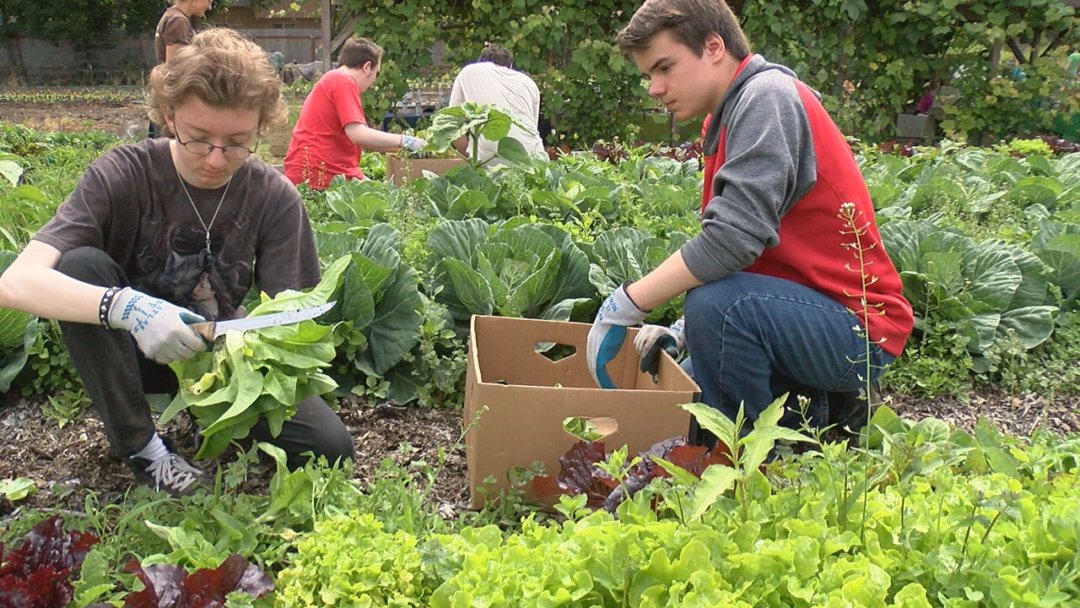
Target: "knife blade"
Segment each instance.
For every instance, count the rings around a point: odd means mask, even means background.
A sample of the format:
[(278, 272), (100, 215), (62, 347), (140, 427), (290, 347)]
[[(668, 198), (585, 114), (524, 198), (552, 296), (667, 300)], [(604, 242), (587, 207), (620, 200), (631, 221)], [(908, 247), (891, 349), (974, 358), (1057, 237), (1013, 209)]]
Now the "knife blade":
[(336, 300), (323, 304), (295, 310), (286, 311), (253, 317), (246, 317), (227, 321), (194, 323), (190, 326), (209, 342), (223, 335), (229, 330), (245, 331), (297, 323), (301, 321), (316, 318), (335, 306)]

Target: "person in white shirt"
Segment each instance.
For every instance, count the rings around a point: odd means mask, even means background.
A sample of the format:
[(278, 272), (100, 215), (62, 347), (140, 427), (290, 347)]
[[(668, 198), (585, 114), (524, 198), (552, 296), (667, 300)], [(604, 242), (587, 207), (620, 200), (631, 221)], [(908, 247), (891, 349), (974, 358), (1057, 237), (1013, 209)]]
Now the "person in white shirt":
[[(538, 133), (540, 94), (536, 83), (527, 75), (512, 68), (512, 53), (498, 44), (487, 44), (481, 53), (478, 62), (467, 65), (458, 74), (454, 82), (449, 102), (450, 107), (469, 102), (490, 104), (509, 114), (527, 128), (511, 125), (509, 136), (519, 141), (530, 155), (547, 158), (543, 143)], [(481, 137), (478, 148), (478, 159), (487, 166), (501, 164), (496, 155), (498, 144)], [(470, 155), (471, 143), (464, 137), (455, 142), (455, 147), (463, 154)]]

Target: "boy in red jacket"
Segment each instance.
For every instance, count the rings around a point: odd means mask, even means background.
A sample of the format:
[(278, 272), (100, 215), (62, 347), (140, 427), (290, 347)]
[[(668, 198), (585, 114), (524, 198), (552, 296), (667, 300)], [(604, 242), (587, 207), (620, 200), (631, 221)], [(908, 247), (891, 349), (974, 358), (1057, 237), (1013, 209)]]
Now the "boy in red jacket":
[(684, 319), (670, 328), (645, 326), (634, 343), (643, 354), (660, 335), (668, 334), (689, 351), (692, 373), (702, 390), (702, 400), (734, 419), (741, 405), (750, 424), (775, 397), (788, 393), (810, 396), (813, 422), (824, 425), (827, 393), (856, 391), (866, 383), (867, 335), (870, 342), (870, 381), (901, 353), (914, 324), (911, 307), (902, 294), (902, 282), (883, 247), (874, 219), (873, 205), (850, 148), (813, 91), (790, 70), (753, 54), (730, 8), (721, 0), (646, 0), (617, 38), (620, 46), (650, 81), (649, 93), (679, 119), (707, 117), (703, 135), (706, 154), (701, 233), (640, 280), (619, 288), (602, 304), (591, 331), (587, 351), (590, 369), (601, 388), (614, 388), (604, 367), (622, 347), (628, 326), (640, 324), (650, 310), (686, 292)]

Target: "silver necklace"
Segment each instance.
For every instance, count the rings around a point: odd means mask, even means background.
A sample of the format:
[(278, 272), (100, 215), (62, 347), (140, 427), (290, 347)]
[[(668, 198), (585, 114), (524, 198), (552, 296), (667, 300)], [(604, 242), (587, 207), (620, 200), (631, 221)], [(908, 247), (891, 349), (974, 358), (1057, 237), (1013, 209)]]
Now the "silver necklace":
[(191, 196), (182, 177), (179, 172), (178, 168), (174, 166), (177, 177), (186, 196), (197, 218), (204, 229), (205, 237), (205, 250), (207, 254), (207, 259), (206, 263), (208, 267), (213, 265), (214, 261), (211, 245), (211, 229), (222, 206), (224, 199), (227, 195), (231, 181), (231, 176), (226, 183), (224, 192), (219, 200), (209, 224), (204, 221)]

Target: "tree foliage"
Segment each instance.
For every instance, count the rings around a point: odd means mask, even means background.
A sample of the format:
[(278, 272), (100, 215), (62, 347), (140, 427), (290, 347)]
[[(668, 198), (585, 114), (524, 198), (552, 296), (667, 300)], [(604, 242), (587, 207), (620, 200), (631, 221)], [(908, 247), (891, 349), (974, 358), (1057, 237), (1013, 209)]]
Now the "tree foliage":
[(463, 0), (434, 3), (423, 0), (342, 0), (337, 10), (361, 16), (354, 33), (374, 39), (386, 52), (378, 86), (378, 99), (364, 100), (379, 114), (408, 89), (408, 81), (432, 70), (431, 47), (439, 40), (445, 45), (445, 60), (454, 67), (476, 60), (485, 42), (499, 43), (513, 52), (515, 67), (533, 77), (542, 91), (542, 113), (551, 120), (560, 140), (576, 145), (590, 144), (597, 139), (625, 135), (635, 113), (640, 114), (645, 97), (636, 68), (619, 54), (613, 38), (639, 4), (638, 0)]
[[(786, 2), (735, 0), (731, 2), (756, 51), (793, 69), (820, 93), (845, 133), (870, 141), (893, 136), (895, 116), (930, 88), (947, 84), (956, 94), (942, 97), (944, 130), (948, 136), (971, 139), (1049, 131), (1054, 115), (1080, 111), (1077, 81), (1066, 78), (1060, 56), (1080, 42), (1075, 8), (1059, 0), (798, 0)], [(369, 116), (376, 120), (418, 80), (443, 72), (451, 78), (457, 67), (476, 59), (486, 41), (502, 44), (514, 53), (516, 67), (534, 77), (542, 91), (542, 114), (552, 121), (555, 142), (581, 147), (600, 139), (633, 138), (646, 110), (657, 107), (647, 98), (636, 68), (618, 52), (613, 39), (641, 2), (631, 0), (335, 0), (336, 26), (370, 38), (385, 48), (384, 69), (374, 90), (364, 98)], [(5, 0), (0, 3), (0, 35), (22, 34), (89, 47), (107, 45), (110, 39), (104, 32), (149, 32), (167, 3), (163, 0)], [(434, 48), (443, 50), (444, 66), (432, 65)], [(213, 10), (227, 10), (228, 0), (218, 0)], [(253, 0), (263, 7), (270, 0)]]
[(52, 0), (45, 2), (34, 0), (3, 0), (0, 4), (0, 36), (20, 35), (37, 37), (56, 42), (66, 41), (78, 46), (91, 47), (107, 45), (111, 39), (109, 34), (116, 31), (134, 34), (151, 31), (161, 14), (168, 4), (164, 1), (130, 0)]
[[(960, 95), (944, 101), (945, 127), (954, 136), (974, 138), (984, 133), (1014, 134), (1048, 129), (1053, 113), (1078, 110), (1075, 92), (1069, 98), (1068, 81), (1054, 54), (1077, 43), (1080, 35), (1074, 8), (1056, 0), (932, 0), (917, 2), (899, 0), (802, 0), (785, 2), (744, 1), (741, 18), (755, 50), (796, 70), (801, 77), (824, 94), (827, 103), (847, 133), (871, 140), (891, 135), (894, 117), (927, 89), (939, 84), (955, 86)], [(1009, 78), (1013, 65), (1022, 65), (1023, 78)]]
[[(170, 5), (170, 0), (1, 0), (0, 5), (0, 37), (7, 37), (16, 35), (46, 39), (55, 42), (69, 42), (82, 48), (99, 48), (111, 46), (117, 33), (132, 35), (151, 34), (165, 9)], [(206, 18), (224, 13), (235, 0), (215, 0)], [(273, 0), (251, 0), (250, 5), (265, 9), (273, 4)]]

